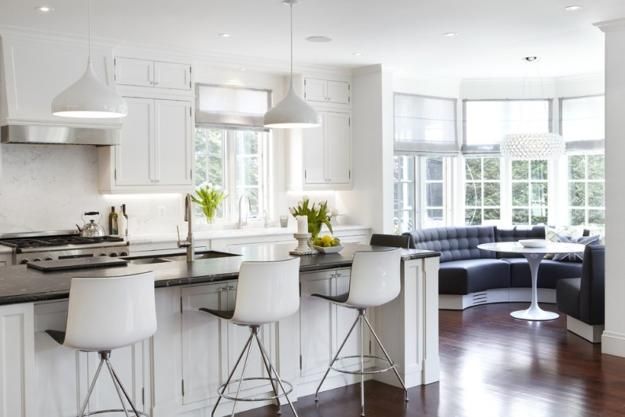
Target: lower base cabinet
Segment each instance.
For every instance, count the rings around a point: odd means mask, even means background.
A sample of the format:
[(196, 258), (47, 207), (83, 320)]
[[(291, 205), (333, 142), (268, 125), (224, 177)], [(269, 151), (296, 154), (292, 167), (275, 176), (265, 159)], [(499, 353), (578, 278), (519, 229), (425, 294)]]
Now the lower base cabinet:
[[(44, 330), (65, 330), (67, 311), (67, 301), (34, 305), (34, 357), (36, 364), (35, 407), (34, 416), (74, 416), (78, 415), (98, 366), (100, 358), (97, 353), (80, 352), (60, 345), (47, 334)], [(143, 411), (149, 411), (150, 386), (149, 363), (149, 342), (143, 342), (135, 345), (115, 350), (111, 354), (110, 360), (136, 406)], [(88, 406), (89, 411), (120, 408), (120, 402), (111, 379), (106, 369), (102, 370)]]

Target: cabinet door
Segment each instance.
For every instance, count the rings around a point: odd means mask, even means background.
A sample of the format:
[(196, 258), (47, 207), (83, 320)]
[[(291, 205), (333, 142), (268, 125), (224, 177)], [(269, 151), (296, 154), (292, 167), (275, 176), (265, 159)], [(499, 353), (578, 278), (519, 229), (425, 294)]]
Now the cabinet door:
[(115, 60), (115, 80), (118, 85), (141, 86), (147, 86), (152, 87), (154, 82), (154, 66), (153, 61), (140, 59), (117, 57)]
[(325, 115), (321, 112), (321, 126), (307, 129), (302, 132), (303, 140), (304, 180), (305, 184), (325, 184), (326, 180), (324, 151), (324, 135)]
[(212, 315), (199, 311), (200, 308), (219, 309), (227, 309), (226, 298), (227, 284), (218, 284), (195, 287), (183, 288), (182, 293), (182, 369), (184, 385), (184, 391), (183, 404), (212, 400), (216, 395), (218, 387), (223, 381), (223, 375), (228, 366), (225, 355), (221, 320)]
[(150, 99), (134, 98), (126, 98), (128, 105), (128, 115), (124, 120), (121, 130), (121, 144), (115, 148), (115, 185), (143, 185), (150, 184), (153, 178), (153, 160), (156, 153), (153, 145), (154, 107), (154, 101)]
[(154, 67), (155, 75), (154, 82), (154, 86), (160, 88), (184, 90), (191, 90), (191, 66), (187, 64), (164, 62), (155, 62)]
[(186, 101), (162, 100), (155, 100), (155, 165), (154, 180), (160, 185), (191, 185), (191, 143), (192, 139), (191, 124), (191, 103)]
[(327, 102), (334, 104), (350, 104), (350, 85), (348, 82), (340, 81), (327, 81), (326, 94), (326, 98)]
[(334, 353), (334, 345), (332, 325), (332, 303), (317, 297), (310, 296), (315, 293), (324, 294), (332, 294), (332, 288), (333, 272), (323, 272), (321, 273), (302, 274), (301, 281), (301, 301), (299, 313), (300, 317), (300, 353), (301, 357), (300, 376), (304, 377), (317, 376), (324, 373)]
[(350, 182), (351, 176), (351, 130), (350, 113), (329, 112), (324, 114), (323, 120), (324, 136), (324, 142), (326, 181), (335, 184), (345, 184)]
[(327, 83), (325, 80), (310, 78), (306, 78), (304, 81), (304, 96), (307, 101), (320, 102), (327, 102)]

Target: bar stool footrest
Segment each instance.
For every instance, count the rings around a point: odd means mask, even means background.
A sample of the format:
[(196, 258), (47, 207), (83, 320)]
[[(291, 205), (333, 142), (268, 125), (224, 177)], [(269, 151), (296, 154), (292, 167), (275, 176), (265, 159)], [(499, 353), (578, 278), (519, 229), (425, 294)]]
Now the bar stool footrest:
[[(383, 373), (395, 368), (396, 368), (396, 365), (391, 363), (385, 358), (379, 356), (373, 355), (363, 355), (363, 359), (373, 359), (377, 360), (382, 361), (389, 364), (389, 366), (384, 368), (371, 368), (364, 370), (351, 370), (343, 368), (339, 368), (335, 366), (331, 366), (330, 369), (340, 373), (355, 375), (367, 375)], [(361, 355), (349, 355), (347, 356), (343, 356), (336, 358), (336, 362), (340, 362), (341, 360), (352, 359), (360, 359)]]
[[(220, 397), (233, 401), (244, 401), (251, 402), (275, 400), (286, 396), (293, 391), (293, 386), (289, 381), (282, 380), (282, 384), (287, 388), (286, 392), (276, 395), (271, 395), (260, 397), (237, 397), (225, 393), (227, 386), (226, 384), (222, 384), (219, 388), (218, 392)], [(237, 384), (241, 381), (265, 381), (272, 385), (278, 384), (278, 380), (276, 378), (264, 377), (245, 377), (247, 378), (232, 379), (228, 385)]]
[[(135, 416), (135, 412), (131, 409), (127, 409), (125, 410), (120, 408), (118, 409), (110, 409), (100, 410), (89, 412), (84, 414), (84, 417), (101, 414), (118, 413), (123, 413), (127, 412), (129, 414), (127, 415)], [(150, 417), (149, 415), (143, 412), (139, 411), (139, 415), (142, 416), (146, 417)]]

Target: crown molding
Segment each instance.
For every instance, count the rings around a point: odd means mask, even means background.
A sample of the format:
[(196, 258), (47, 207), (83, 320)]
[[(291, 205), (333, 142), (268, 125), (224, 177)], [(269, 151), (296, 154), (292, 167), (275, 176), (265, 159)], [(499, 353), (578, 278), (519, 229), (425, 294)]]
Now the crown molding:
[(605, 21), (599, 22), (592, 24), (605, 33), (625, 30), (625, 18), (616, 19)]

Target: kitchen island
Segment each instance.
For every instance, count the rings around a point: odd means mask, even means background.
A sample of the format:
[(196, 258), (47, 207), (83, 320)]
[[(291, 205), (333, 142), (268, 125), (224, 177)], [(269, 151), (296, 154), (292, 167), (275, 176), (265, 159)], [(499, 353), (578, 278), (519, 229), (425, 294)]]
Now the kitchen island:
[[(233, 307), (236, 293), (236, 280), (241, 262), (248, 260), (274, 260), (286, 258), (293, 244), (243, 246), (237, 255), (191, 262), (176, 261), (92, 270), (45, 273), (22, 266), (0, 268), (0, 405), (0, 417), (36, 416), (63, 417), (75, 416), (98, 362), (97, 354), (79, 353), (56, 344), (44, 331), (48, 329), (64, 330), (67, 310), (67, 298), (72, 277), (113, 276), (150, 270), (155, 272), (158, 331), (150, 340), (113, 352), (112, 358), (137, 405), (153, 417), (202, 416), (214, 404), (217, 388), (225, 379), (248, 335), (248, 329), (230, 324), (198, 311), (200, 307), (227, 309)], [(283, 377), (294, 383), (293, 399), (313, 392), (331, 358), (355, 317), (354, 312), (311, 297), (312, 293), (338, 294), (346, 291), (349, 284), (351, 263), (355, 250), (371, 250), (369, 246), (347, 244), (340, 254), (301, 257), (301, 307), (298, 313), (282, 321), (262, 327), (262, 338)], [(402, 292), (395, 301), (371, 311), (370, 317), (409, 387), (438, 381), (438, 253), (418, 250), (404, 250), (402, 264)], [(95, 408), (105, 408), (117, 401), (113, 385), (103, 379), (96, 388), (90, 404)], [(331, 373), (323, 389), (329, 389), (353, 383), (355, 379), (349, 375)], [(259, 354), (252, 351), (246, 374), (264, 374)], [(251, 381), (242, 387), (246, 394), (257, 396), (270, 388)], [(358, 353), (358, 335), (348, 343), (346, 354)], [(374, 377), (388, 384), (396, 384), (391, 375), (379, 374)], [(228, 414), (232, 406), (225, 402), (218, 414)], [(240, 403), (239, 410), (260, 405), (256, 403)], [(355, 367), (356, 363), (343, 363), (347, 367)]]

